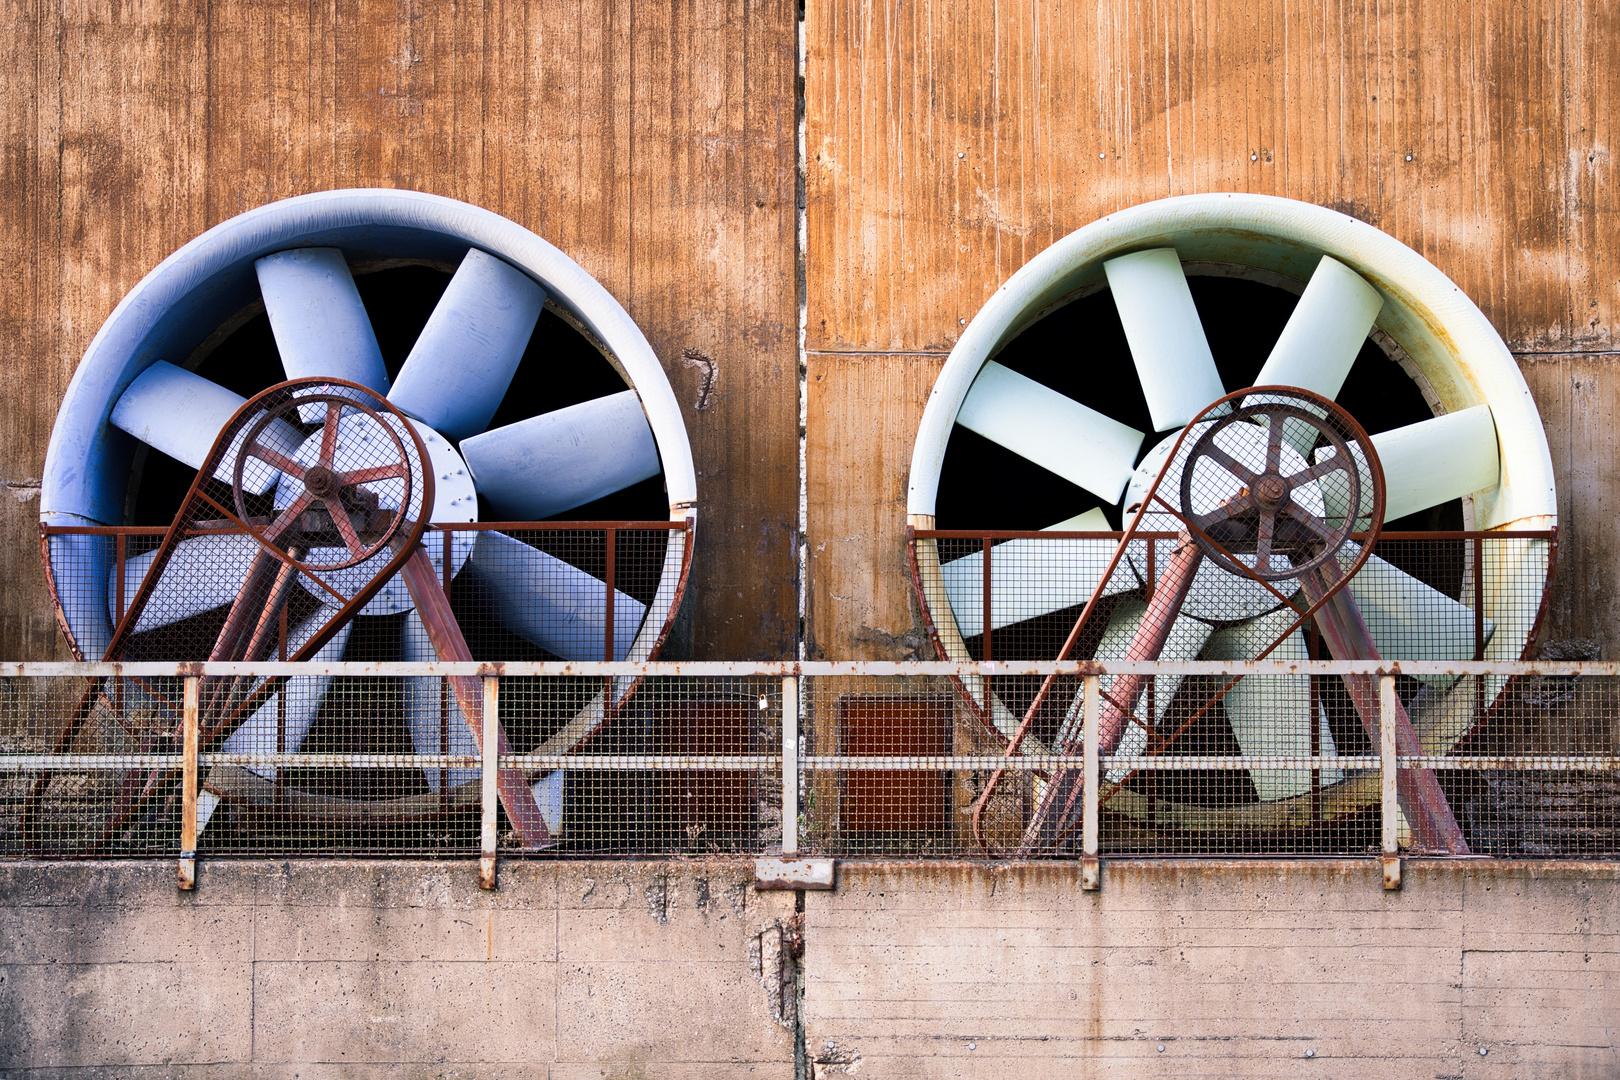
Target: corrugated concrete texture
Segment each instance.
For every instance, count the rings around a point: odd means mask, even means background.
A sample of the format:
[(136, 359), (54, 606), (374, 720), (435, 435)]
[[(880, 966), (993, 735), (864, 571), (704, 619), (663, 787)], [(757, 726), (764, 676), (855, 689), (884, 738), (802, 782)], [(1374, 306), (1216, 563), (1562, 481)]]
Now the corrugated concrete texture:
[(629, 310), (664, 363), (691, 432), (702, 514), (683, 645), (705, 659), (791, 656), (796, 629), (797, 413), (794, 124), (796, 6), (788, 0), (633, 5), (611, 0), (559, 4), (409, 0), (171, 4), (156, 0), (58, 5), (9, 0), (0, 4), (0, 408), (0, 657), (11, 660), (64, 657), (39, 565), (37, 528), (42, 457), (67, 382), (90, 340), (119, 299), (163, 258), (213, 224), (273, 200), (330, 188), (379, 186), (422, 190), (476, 203), (532, 229), (583, 265)]
[[(997, 287), (1055, 240), (1109, 213), (1156, 198), (1215, 190), (1275, 194), (1335, 208), (1383, 229), (1432, 260), (1480, 306), (1524, 365), (1552, 444), (1564, 525), (1549, 633), (1620, 642), (1619, 515), (1609, 511), (1620, 497), (1620, 429), (1607, 422), (1620, 400), (1615, 328), (1620, 316), (1620, 264), (1614, 148), (1620, 144), (1620, 8), (1592, 0), (1529, 5), (1513, 0), (1458, 4), (1299, 4), (1278, 0), (1148, 5), (1062, 1), (874, 4), (861, 0), (812, 0), (806, 7), (806, 346), (813, 380), (808, 417), (810, 640), (823, 655), (904, 658), (916, 634), (908, 595), (879, 588), (844, 606), (817, 602), (859, 583), (868, 567), (897, 565), (903, 520), (872, 529), (841, 508), (845, 462), (872, 461), (862, 478), (886, 485), (909, 467), (910, 439), (898, 440), (864, 408), (816, 410), (815, 400), (863, 402), (870, 371), (888, 365), (909, 383), (932, 353), (943, 356)], [(901, 416), (915, 407), (899, 385), (884, 388)], [(867, 505), (887, 505), (889, 487), (863, 484)]]
[(0, 864), (0, 1077), (119, 1075), (436, 1077), (791, 1076), (794, 1051), (791, 1013), (784, 1018), (778, 928), (793, 916), (794, 894), (754, 892), (751, 864), (505, 863), (498, 892), (480, 892), (471, 863), (298, 862), (208, 863), (194, 895), (176, 892), (170, 864)]
[(845, 1073), (887, 1078), (1286, 1077), (1596, 1078), (1620, 1075), (1620, 870), (1604, 865), (1408, 862), (1403, 892), (1385, 892), (1374, 862), (1107, 862), (1101, 892), (1082, 893), (1076, 865), (988, 866), (841, 864), (836, 892), (806, 894), (804, 1004), (807, 1047), (817, 1078)]

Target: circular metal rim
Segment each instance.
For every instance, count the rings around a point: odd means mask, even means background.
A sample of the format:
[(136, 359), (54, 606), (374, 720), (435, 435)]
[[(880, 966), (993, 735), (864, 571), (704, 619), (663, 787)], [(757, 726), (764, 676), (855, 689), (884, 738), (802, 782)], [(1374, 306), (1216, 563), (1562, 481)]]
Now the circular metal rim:
[[(272, 252), (300, 246), (338, 246), (353, 263), (404, 257), (457, 261), (472, 246), (499, 257), (537, 280), (556, 304), (594, 336), (611, 355), (639, 396), (660, 453), (672, 520), (696, 518), (696, 474), (684, 420), (664, 370), (643, 333), (614, 297), (577, 263), (535, 233), (495, 213), (460, 201), (417, 191), (386, 189), (342, 189), (309, 194), (267, 204), (215, 225), (167, 257), (124, 296), (96, 334), (68, 385), (53, 429), (42, 475), (40, 513), (41, 525), (88, 526), (120, 524), (134, 439), (110, 425), (114, 403), (142, 371), (159, 360), (184, 358), (218, 326), (259, 295), (253, 261)], [(644, 620), (627, 659), (646, 659), (666, 635), (675, 617), (687, 560), (682, 553), (667, 557), (654, 602), (668, 612), (660, 626)], [(74, 627), (75, 616), (94, 618), (95, 597), (84, 612), (62, 613), (71, 649), (85, 659), (81, 639), (95, 646), (109, 635), (94, 626)], [(51, 576), (53, 557), (47, 550), (46, 571)]]
[(127, 452), (129, 438), (107, 424), (113, 404), (139, 373), (159, 359), (181, 357), (257, 293), (253, 261), (269, 252), (300, 246), (337, 246), (354, 260), (404, 255), (458, 255), (468, 247), (478, 247), (524, 271), (546, 288), (548, 295), (583, 323), (619, 361), (642, 402), (660, 452), (671, 505), (683, 509), (696, 501), (696, 481), (688, 437), (675, 395), (650, 344), (622, 306), (583, 268), (536, 234), (501, 216), (463, 202), (421, 192), (383, 189), (347, 189), (310, 194), (272, 203), (223, 222), (190, 241), (157, 266), (123, 298), (99, 330), (70, 382), (49, 444), (41, 494), (41, 520), (69, 517), (106, 524), (121, 511), (123, 491), (105, 478), (120, 452)]
[(1550, 452), (1533, 399), (1514, 359), (1485, 316), (1447, 276), (1412, 249), (1370, 225), (1323, 207), (1274, 196), (1229, 193), (1181, 196), (1142, 204), (1103, 218), (1059, 240), (1011, 276), (972, 319), (940, 371), (920, 425), (912, 459), (908, 491), (908, 516), (933, 517), (945, 449), (958, 411), (982, 365), (1051, 303), (1101, 277), (1103, 260), (1131, 251), (1159, 246), (1175, 246), (1185, 261), (1219, 261), (1254, 266), (1306, 281), (1320, 256), (1329, 254), (1368, 280), (1386, 299), (1375, 325), (1402, 345), (1448, 412), (1480, 404), (1490, 404), (1502, 453), (1502, 480), (1495, 493), (1475, 500), (1476, 528), (1548, 529), (1556, 525), (1556, 501)]
[[(1496, 490), (1473, 498), (1474, 529), (1553, 530), (1558, 524), (1551, 456), (1539, 415), (1518, 365), (1488, 319), (1454, 282), (1410, 247), (1374, 227), (1327, 208), (1275, 196), (1217, 192), (1147, 202), (1107, 216), (1059, 240), (1013, 274), (970, 321), (935, 381), (917, 434), (908, 481), (908, 526), (933, 529), (940, 471), (957, 414), (980, 370), (1004, 345), (1063, 298), (1102, 279), (1104, 260), (1136, 250), (1173, 245), (1184, 262), (1215, 262), (1249, 266), (1306, 282), (1321, 255), (1330, 255), (1368, 280), (1386, 300), (1373, 328), (1400, 344), (1446, 413), (1488, 403), (1497, 429), (1502, 475)], [(914, 572), (926, 621), (945, 659), (971, 661), (945, 593), (937, 546), (932, 540), (913, 542)], [(1186, 825), (1192, 828), (1276, 828), (1296, 821), (1309, 795), (1217, 808), (1185, 807)], [(986, 725), (1005, 738), (1018, 724), (997, 696), (984, 694), (982, 680), (969, 676), (962, 687), (974, 701), (983, 701)], [(1348, 775), (1322, 804), (1324, 821), (1360, 809), (1362, 781)], [(1486, 657), (1520, 658), (1534, 624), (1516, 644), (1494, 641)], [(1426, 752), (1444, 752), (1460, 733), (1421, 731)], [(1492, 699), (1506, 680), (1487, 679)]]

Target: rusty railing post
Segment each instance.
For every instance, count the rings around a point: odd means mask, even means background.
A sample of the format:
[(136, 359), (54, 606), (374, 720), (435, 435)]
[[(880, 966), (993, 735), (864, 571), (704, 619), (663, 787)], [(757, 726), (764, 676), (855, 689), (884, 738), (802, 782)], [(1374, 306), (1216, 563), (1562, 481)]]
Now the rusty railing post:
[(1100, 678), (1093, 673), (1083, 677), (1083, 784), (1081, 884), (1084, 891), (1100, 890), (1099, 834), (1100, 798)]
[(499, 802), (498, 779), (498, 754), (500, 739), (500, 726), (498, 720), (499, 676), (487, 675), (482, 678), (483, 699), (482, 704), (481, 809), (481, 845), (479, 867), (479, 887), (490, 891), (497, 887), (496, 855), (497, 851), (497, 814)]
[(798, 752), (799, 726), (799, 679), (788, 675), (782, 679), (782, 830), (781, 851), (784, 856), (798, 854), (799, 757)]
[(195, 675), (187, 675), (184, 682), (182, 737), (182, 762), (181, 838), (177, 874), (177, 885), (180, 890), (189, 891), (195, 889), (195, 859), (198, 831), (198, 754), (199, 732), (199, 678)]
[(1396, 714), (1399, 708), (1394, 675), (1379, 675), (1379, 729), (1381, 800), (1381, 837), (1383, 884), (1387, 891), (1401, 888), (1401, 865), (1399, 849), (1399, 820)]

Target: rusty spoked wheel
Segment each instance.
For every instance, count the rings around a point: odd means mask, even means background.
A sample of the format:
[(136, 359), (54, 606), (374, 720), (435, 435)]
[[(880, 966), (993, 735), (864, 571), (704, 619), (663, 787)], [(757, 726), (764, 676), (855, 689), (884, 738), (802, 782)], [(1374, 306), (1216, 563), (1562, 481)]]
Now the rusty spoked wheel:
[[(345, 569), (362, 564), (386, 548), (405, 522), (400, 509), (411, 505), (420, 465), (413, 469), (413, 456), (406, 443), (415, 436), (398, 416), (367, 405), (362, 394), (321, 393), (292, 395), (279, 407), (266, 411), (247, 431), (233, 469), (233, 496), (238, 515), (265, 544), (278, 547), (294, 546), (310, 553), (294, 561), (300, 569), (312, 572)], [(262, 529), (253, 527), (244, 478), (255, 462), (280, 472), (274, 520)], [(304, 418), (320, 417), (319, 439), (311, 437), (289, 454), (274, 424), (285, 423), (293, 412)]]
[(1380, 472), (1369, 469), (1370, 440), (1348, 413), (1325, 400), (1296, 389), (1266, 388), (1243, 396), (1234, 408), (1197, 431), (1181, 469), (1178, 505), (1206, 557), (1228, 574), (1278, 583), (1326, 564), (1357, 533), (1381, 522), (1383, 495)]
[[(175, 628), (158, 643), (164, 657), (256, 662), (271, 658), (280, 643), (289, 661), (308, 659), (337, 634), (420, 547), (434, 486), (423, 444), (404, 417), (371, 390), (333, 380), (305, 379), (279, 384), (246, 402), (222, 429), (116, 631), (108, 658), (142, 659), (129, 643), (146, 617)], [(146, 755), (179, 753), (181, 718), (176, 679), (93, 680), (87, 687), (51, 745), (53, 754), (85, 753), (83, 766), (35, 774), (22, 812), (24, 842), (35, 856), (88, 855), (127, 833), (132, 846), (161, 831), (153, 819), (175, 799), (178, 768), (141, 761)], [(198, 699), (201, 748), (220, 749), (237, 729), (267, 722), (266, 709), (288, 681), (284, 677), (232, 676), (203, 679)], [(221, 625), (200, 637), (192, 619), (169, 622), (172, 606), (200, 587), (232, 598)]]

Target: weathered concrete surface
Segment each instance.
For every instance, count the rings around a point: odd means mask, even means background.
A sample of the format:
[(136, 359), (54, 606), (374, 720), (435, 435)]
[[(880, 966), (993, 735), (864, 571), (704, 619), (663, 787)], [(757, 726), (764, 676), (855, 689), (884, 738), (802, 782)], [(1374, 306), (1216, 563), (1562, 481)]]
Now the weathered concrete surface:
[(305, 861), (285, 863), (207, 862), (192, 895), (175, 891), (171, 865), (138, 863), (0, 864), (0, 1077), (123, 1075), (234, 1077), (432, 1077), (792, 1076), (795, 1036), (781, 1021), (781, 991), (772, 948), (759, 943), (793, 914), (793, 894), (753, 892), (751, 863), (504, 863), (498, 893), (480, 892), (472, 863)]
[(807, 1048), (817, 1077), (857, 1072), (874, 1077), (1383, 1077), (1609, 1077), (1620, 1075), (1620, 896), (1616, 866), (1480, 862), (1406, 864), (1404, 891), (1386, 893), (1372, 861), (1331, 862), (1110, 862), (1100, 893), (1081, 893), (1077, 865), (1009, 866), (840, 864), (836, 892), (806, 894), (803, 982)]
[(839, 864), (836, 891), (805, 894), (805, 954), (796, 972), (778, 929), (794, 917), (794, 894), (754, 892), (751, 863), (503, 863), (499, 893), (480, 893), (471, 863), (310, 861), (202, 864), (195, 894), (176, 893), (168, 863), (0, 864), (0, 1080), (82, 1077), (555, 1077), (792, 1077), (797, 986), (813, 1075), (891, 1077), (1285, 1076), (1527, 1078), (1620, 1076), (1620, 866), (1516, 862), (1407, 863), (1403, 892), (1385, 893), (1372, 861), (1108, 862), (1101, 893), (1082, 893), (1074, 865)]

